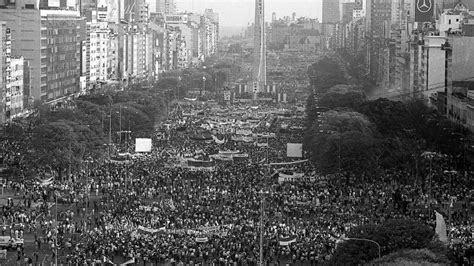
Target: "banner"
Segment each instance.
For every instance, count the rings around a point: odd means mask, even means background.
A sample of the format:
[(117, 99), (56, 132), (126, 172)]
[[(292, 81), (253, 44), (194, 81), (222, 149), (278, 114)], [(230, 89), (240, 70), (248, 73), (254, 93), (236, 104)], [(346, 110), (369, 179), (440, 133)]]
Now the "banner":
[(259, 147), (268, 147), (268, 143), (256, 143), (256, 146)]
[(198, 243), (205, 243), (209, 241), (208, 237), (196, 237), (195, 241)]
[(187, 160), (187, 164), (188, 166), (199, 167), (210, 167), (214, 166), (214, 162), (212, 161), (208, 161), (192, 159), (192, 158)]
[(39, 185), (42, 186), (46, 186), (51, 185), (54, 181), (54, 177), (52, 177), (45, 179), (41, 179), (37, 177), (37, 180), (39, 180)]
[(234, 153), (233, 158), (245, 159), (248, 159), (249, 158), (249, 154), (245, 153), (241, 154), (235, 154)]
[(240, 151), (238, 150), (229, 150), (225, 151), (219, 151), (219, 154), (224, 155), (231, 155), (240, 153)]
[(252, 131), (250, 130), (238, 129), (237, 131), (236, 129), (236, 134), (238, 135), (242, 135), (247, 136), (252, 135)]
[(141, 205), (140, 207), (139, 205), (139, 210), (147, 211), (151, 211), (155, 212), (159, 210), (159, 208), (157, 207), (145, 206)]
[(150, 138), (136, 138), (135, 147), (135, 152), (151, 152), (152, 148), (152, 139)]
[(416, 0), (415, 9), (415, 21), (418, 22), (430, 22), (433, 20), (434, 8), (434, 0)]
[(209, 157), (215, 159), (215, 160), (226, 161), (233, 161), (233, 156), (231, 155), (215, 154), (214, 155), (210, 155)]
[(291, 243), (295, 243), (296, 241), (296, 236), (291, 236), (287, 237), (281, 237), (279, 240), (279, 245), (282, 246), (289, 246)]
[(287, 143), (287, 157), (296, 158), (301, 158), (303, 157), (302, 150), (302, 144), (298, 143)]
[(444, 243), (446, 243), (448, 242), (447, 235), (446, 226), (444, 218), (441, 214), (436, 211), (435, 210), (436, 218), (436, 226), (435, 231), (438, 236), (440, 241)]
[(202, 234), (200, 235), (210, 236), (214, 235), (215, 236), (222, 237), (226, 237), (228, 234), (228, 230), (232, 228), (232, 225), (223, 225), (219, 226), (215, 226), (199, 227), (195, 229), (195, 232)]
[(245, 142), (250, 143), (248, 142), (253, 142), (254, 139), (252, 137), (238, 136), (232, 136), (231, 139), (232, 141), (239, 142)]
[(135, 258), (133, 258), (119, 265), (121, 266), (125, 266), (126, 265), (135, 263)]
[(279, 173), (278, 176), (278, 180), (279, 184), (281, 184), (285, 182), (315, 182), (316, 179), (313, 177), (305, 177), (303, 173), (295, 173), (291, 175), (290, 175)]

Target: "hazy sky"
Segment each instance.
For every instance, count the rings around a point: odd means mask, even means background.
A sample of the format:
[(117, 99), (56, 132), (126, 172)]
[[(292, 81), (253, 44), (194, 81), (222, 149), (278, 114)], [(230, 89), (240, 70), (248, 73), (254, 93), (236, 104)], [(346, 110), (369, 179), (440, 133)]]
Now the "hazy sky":
[[(178, 10), (182, 12), (186, 11), (190, 12), (203, 13), (205, 8), (212, 8), (214, 11), (219, 13), (219, 18), (221, 26), (246, 26), (249, 22), (253, 22), (254, 16), (255, 0), (176, 0)], [(290, 16), (295, 11), (298, 18), (302, 16), (312, 18), (321, 17), (321, 0), (265, 0), (265, 6), (266, 20), (270, 22), (272, 12), (276, 12), (277, 18), (280, 18), (284, 16)]]

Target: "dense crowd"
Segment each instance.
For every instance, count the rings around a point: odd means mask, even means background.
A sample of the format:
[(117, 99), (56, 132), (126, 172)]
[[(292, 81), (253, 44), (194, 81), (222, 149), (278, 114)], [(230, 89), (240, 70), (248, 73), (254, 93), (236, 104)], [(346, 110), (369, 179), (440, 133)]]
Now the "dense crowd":
[[(466, 251), (473, 248), (472, 212), (467, 212), (473, 199), (472, 180), (457, 175), (456, 182), (448, 182), (441, 168), (433, 178), (430, 190), (424, 185), (399, 177), (411, 175), (402, 171), (393, 171), (362, 182), (337, 176), (320, 176), (309, 162), (268, 168), (261, 165), (267, 159), (271, 162), (286, 161), (286, 143), (302, 143), (301, 127), (304, 121), (293, 116), (289, 119), (283, 115), (271, 114), (272, 109), (241, 109), (249, 117), (262, 120), (249, 128), (253, 133), (272, 134), (267, 146), (258, 146), (255, 142), (233, 141), (231, 137), (234, 133), (212, 132), (222, 143), (212, 139), (194, 140), (189, 136), (203, 131), (203, 124), (230, 115), (226, 113), (220, 117), (211, 107), (199, 115), (189, 115), (185, 120), (183, 114), (202, 109), (190, 106), (165, 123), (153, 139), (154, 147), (152, 154), (120, 162), (90, 163), (85, 171), (72, 180), (57, 182), (50, 186), (20, 183), (11, 184), (24, 198), (16, 206), (11, 203), (2, 209), (4, 223), (32, 224), (30, 230), (43, 232), (46, 236), (45, 240), (55, 253), (56, 242), (62, 252), (61, 258), (70, 263), (86, 263), (134, 259), (145, 262), (166, 263), (179, 262), (186, 263), (254, 264), (259, 262), (261, 229), (263, 224), (263, 256), (266, 261), (311, 264), (328, 260), (334, 251), (337, 238), (343, 236), (354, 226), (370, 223), (379, 223), (396, 218), (414, 218), (432, 225), (434, 221), (432, 210), (437, 209), (447, 217), (451, 247), (462, 259)], [(171, 163), (187, 157), (209, 160), (209, 155), (230, 150), (248, 154), (248, 159), (214, 162), (212, 170), (186, 167)], [(60, 212), (57, 239), (52, 222), (53, 214), (46, 203), (56, 200), (72, 204), (73, 208)], [(291, 182), (280, 182), (277, 172), (301, 173), (312, 178)], [(295, 239), (290, 243), (282, 243), (283, 239)]]

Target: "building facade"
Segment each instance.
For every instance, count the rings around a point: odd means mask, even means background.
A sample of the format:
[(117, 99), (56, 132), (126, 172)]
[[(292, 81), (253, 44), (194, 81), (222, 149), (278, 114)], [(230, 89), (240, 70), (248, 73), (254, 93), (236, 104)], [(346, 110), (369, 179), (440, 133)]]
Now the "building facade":
[(6, 109), (7, 117), (13, 118), (22, 113), (24, 108), (23, 104), (24, 98), (23, 91), (24, 93), (24, 84), (23, 80), (24, 76), (24, 58), (21, 56), (15, 56), (11, 57), (10, 66), (10, 74), (9, 81), (6, 87)]
[(8, 119), (7, 110), (6, 106), (8, 101), (7, 97), (7, 85), (9, 82), (10, 71), (11, 49), (11, 37), (10, 30), (11, 29), (7, 28), (6, 22), (0, 22), (0, 72), (1, 70), (0, 77), (0, 123), (5, 123)]
[(339, 1), (335, 0), (323, 0), (322, 3), (322, 22), (323, 24), (330, 23), (336, 23), (340, 21), (340, 13), (339, 6), (340, 8)]
[(81, 55), (81, 46), (80, 31), (85, 30), (81, 27), (83, 19), (80, 16), (78, 11), (60, 10), (14, 9), (0, 9), (0, 15), (11, 29), (12, 35), (12, 55), (17, 56), (23, 56), (28, 63), (30, 72), (30, 95), (35, 101), (48, 102), (54, 101), (77, 92), (79, 88), (79, 84)]

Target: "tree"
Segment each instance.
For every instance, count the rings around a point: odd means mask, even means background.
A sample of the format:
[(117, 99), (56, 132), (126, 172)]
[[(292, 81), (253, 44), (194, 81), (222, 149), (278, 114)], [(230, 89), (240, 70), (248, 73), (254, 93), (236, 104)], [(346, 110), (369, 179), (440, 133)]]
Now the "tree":
[(319, 105), (327, 108), (334, 109), (340, 107), (352, 107), (357, 105), (364, 101), (365, 97), (363, 93), (357, 90), (353, 86), (345, 85), (336, 85), (331, 88), (319, 99)]
[(394, 252), (375, 260), (370, 263), (372, 265), (406, 265), (432, 265), (436, 264), (441, 265), (449, 265), (449, 261), (444, 253), (436, 253), (429, 249), (425, 248), (423, 249), (407, 249)]
[(374, 137), (375, 127), (362, 114), (348, 111), (329, 111), (324, 114), (319, 121), (313, 124), (313, 128), (307, 132), (306, 139), (311, 157), (313, 161), (321, 172), (325, 174), (345, 172), (349, 174), (354, 174), (361, 177), (377, 168), (373, 165), (377, 165), (380, 154), (380, 141)]
[[(378, 225), (371, 224), (354, 227), (347, 235), (348, 238), (359, 238), (372, 240), (381, 245), (381, 254), (384, 255), (406, 249), (415, 249), (432, 248), (436, 246), (433, 242), (434, 230), (430, 227), (420, 222), (411, 220), (390, 220), (382, 224)], [(339, 243), (329, 263), (331, 265), (357, 265), (370, 262), (378, 257), (378, 250), (376, 245), (372, 242), (355, 240), (349, 240)]]
[(324, 113), (321, 117), (321, 121), (318, 124), (319, 131), (330, 132), (337, 132), (341, 133), (349, 131), (355, 131), (370, 135), (374, 135), (376, 128), (374, 124), (369, 121), (367, 117), (362, 114), (357, 112), (341, 110), (342, 111), (336, 111), (332, 110)]
[(32, 137), (32, 147), (33, 151), (31, 160), (37, 168), (50, 168), (56, 172), (61, 179), (64, 172), (68, 169), (78, 169), (83, 161), (87, 158), (92, 157), (96, 158), (100, 156), (103, 145), (105, 142), (101, 133), (93, 131), (88, 126), (73, 121), (61, 120), (43, 124), (34, 129)]
[(72, 152), (72, 146), (77, 144), (77, 135), (73, 132), (73, 128), (64, 121), (59, 121), (57, 122), (51, 122), (41, 125), (34, 130), (32, 140), (32, 145), (34, 158), (36, 158), (35, 163), (36, 167), (45, 168), (49, 167), (57, 172), (60, 179), (63, 173), (69, 166), (71, 162), (76, 161)]
[(328, 57), (325, 57), (309, 67), (308, 70), (308, 75), (310, 79), (310, 83), (312, 87), (316, 89), (317, 93), (326, 93), (328, 89), (338, 84), (344, 84), (346, 81), (343, 70), (336, 61)]

